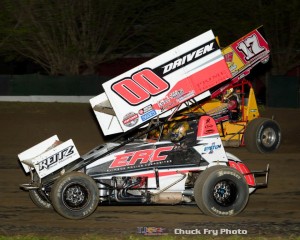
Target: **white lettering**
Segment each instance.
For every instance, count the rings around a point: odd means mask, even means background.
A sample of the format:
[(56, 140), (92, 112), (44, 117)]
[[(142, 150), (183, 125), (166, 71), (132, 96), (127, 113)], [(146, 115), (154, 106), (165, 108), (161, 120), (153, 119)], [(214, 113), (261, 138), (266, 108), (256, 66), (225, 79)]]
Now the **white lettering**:
[(185, 229), (187, 230), (181, 229), (174, 229), (174, 234), (180, 235), (178, 234), (185, 235), (201, 235), (201, 231), (198, 229)]
[(211, 51), (214, 50), (213, 45), (214, 47), (214, 42), (211, 42), (211, 43), (204, 46), (192, 52), (187, 54), (180, 58), (178, 58), (172, 62), (164, 66), (163, 67), (163, 74), (165, 74), (172, 70), (173, 70), (188, 63), (192, 61)]
[(187, 55), (187, 62), (190, 62), (194, 57), (196, 51), (193, 52)]
[(182, 59), (182, 64), (185, 64), (186, 58), (186, 57), (185, 55)]
[(174, 61), (172, 69), (176, 69), (175, 68), (182, 65), (182, 59), (177, 59), (179, 60)]
[(164, 65), (164, 69), (163, 74), (164, 74), (170, 71), (171, 69), (172, 71), (173, 63), (171, 63), (169, 64), (165, 66)]
[(241, 229), (224, 229), (226, 228), (218, 229), (208, 229), (206, 228), (202, 230), (198, 229), (181, 229), (177, 228), (179, 229), (174, 229), (174, 234), (181, 235), (202, 235), (200, 234), (207, 235), (217, 236), (220, 235), (246, 235), (248, 234), (247, 230)]
[(247, 38), (247, 39), (240, 43), (239, 44), (237, 48), (244, 53), (245, 57), (245, 58), (247, 61), (254, 57), (256, 55), (265, 50), (264, 48), (259, 45), (259, 42), (256, 35), (255, 34), (251, 36)]
[(220, 229), (220, 234), (233, 235), (245, 235), (247, 234), (247, 230), (239, 229)]
[(214, 229), (216, 230), (207, 229), (204, 229), (203, 232), (205, 234), (214, 235), (212, 236), (217, 236), (218, 234), (218, 230)]
[(210, 44), (205, 46), (203, 51), (203, 55), (204, 54), (213, 50), (213, 43)]

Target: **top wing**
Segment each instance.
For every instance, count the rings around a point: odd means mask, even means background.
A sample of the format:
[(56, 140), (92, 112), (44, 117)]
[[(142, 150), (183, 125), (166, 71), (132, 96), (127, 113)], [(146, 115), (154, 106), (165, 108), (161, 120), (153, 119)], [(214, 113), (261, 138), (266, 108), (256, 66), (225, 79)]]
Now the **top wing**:
[(131, 129), (146, 123), (149, 120), (161, 114), (167, 115), (170, 109), (177, 107), (192, 98), (200, 100), (210, 95), (209, 89), (232, 77), (232, 75), (220, 50), (212, 31), (210, 30), (132, 69), (104, 83), (103, 86), (105, 92), (95, 97), (90, 100), (91, 104), (104, 134), (107, 135), (120, 132), (125, 132)]

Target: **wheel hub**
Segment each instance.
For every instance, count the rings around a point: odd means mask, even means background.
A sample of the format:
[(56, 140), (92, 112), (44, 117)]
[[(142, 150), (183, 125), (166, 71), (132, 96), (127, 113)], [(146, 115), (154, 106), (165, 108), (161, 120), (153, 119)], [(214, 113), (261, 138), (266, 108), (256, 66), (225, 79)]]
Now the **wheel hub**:
[(261, 137), (261, 141), (263, 145), (269, 147), (273, 145), (275, 143), (276, 139), (276, 131), (275, 133), (274, 129), (270, 128), (266, 128), (262, 133)]
[(71, 209), (79, 209), (83, 207), (86, 203), (88, 198), (88, 193), (86, 189), (82, 186), (78, 184), (72, 184), (66, 188), (63, 198), (65, 206), (66, 206)]
[(225, 181), (218, 182), (215, 186), (213, 192), (213, 197), (216, 202), (220, 205), (224, 206), (228, 206), (232, 204), (235, 200), (237, 195), (236, 192), (236, 187), (233, 182), (223, 180)]

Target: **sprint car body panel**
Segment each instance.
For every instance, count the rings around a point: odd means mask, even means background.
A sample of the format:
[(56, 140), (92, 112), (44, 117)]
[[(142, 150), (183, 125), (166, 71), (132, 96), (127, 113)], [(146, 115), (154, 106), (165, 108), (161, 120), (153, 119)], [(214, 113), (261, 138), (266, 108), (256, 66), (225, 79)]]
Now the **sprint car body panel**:
[[(232, 77), (224, 58), (215, 39), (214, 33), (210, 30), (154, 58), (149, 61), (118, 76), (104, 83), (103, 87), (106, 92), (90, 100), (92, 106), (104, 134), (106, 135), (119, 132), (126, 132), (183, 103), (190, 99), (200, 95), (200, 100), (209, 96), (209, 89)], [(103, 118), (108, 119), (103, 121)]]
[(30, 172), (30, 168), (35, 169), (39, 177), (42, 178), (54, 172), (72, 162), (80, 157), (80, 156), (72, 139), (64, 142), (60, 142), (56, 134), (53, 136), (34, 146), (19, 154), (18, 156), (21, 163), (26, 173)]
[(228, 67), (232, 75), (231, 81), (225, 83), (217, 89), (211, 92), (211, 98), (214, 98), (220, 95), (224, 90), (237, 83), (248, 75), (254, 67), (260, 63), (265, 63), (269, 61), (270, 55), (270, 49), (268, 43), (265, 38), (264, 33), (263, 26), (255, 29), (233, 43), (226, 47), (222, 49), (222, 54), (223, 54)]
[[(103, 84), (105, 92), (91, 99), (90, 102), (104, 135), (108, 135), (128, 131), (150, 120), (159, 115), (164, 117), (172, 114), (169, 110), (179, 105), (181, 109), (186, 106), (180, 104), (193, 98), (198, 102), (210, 96), (213, 98), (222, 93), (225, 89), (238, 82), (250, 73), (251, 69), (261, 62), (268, 62), (270, 51), (269, 46), (264, 36), (263, 27), (259, 27), (220, 51), (212, 31), (209, 31), (131, 70)], [(225, 60), (227, 67), (223, 64)], [(213, 88), (218, 85), (217, 89)]]
[(241, 79), (241, 73), (244, 73), (243, 77), (250, 72), (251, 68), (252, 68), (257, 64), (263, 61), (268, 61), (270, 52), (269, 46), (264, 36), (263, 27), (258, 27), (260, 28), (255, 29), (233, 43), (226, 47), (221, 50), (223, 54), (230, 70), (232, 74), (232, 78), (239, 76)]

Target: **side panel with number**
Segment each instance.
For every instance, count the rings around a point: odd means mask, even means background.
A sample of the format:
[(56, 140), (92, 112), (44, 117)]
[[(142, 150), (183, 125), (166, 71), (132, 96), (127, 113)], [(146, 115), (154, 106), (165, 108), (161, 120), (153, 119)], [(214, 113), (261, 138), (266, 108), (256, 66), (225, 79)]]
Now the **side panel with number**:
[(200, 95), (219, 83), (231, 78), (231, 74), (227, 66), (221, 51), (216, 41), (212, 31), (208, 31), (156, 57), (145, 63), (118, 76), (103, 84), (105, 93), (124, 132), (136, 127), (192, 98)]
[(267, 42), (264, 37), (263, 26), (252, 31), (246, 35), (222, 50), (224, 56), (227, 64), (231, 72), (233, 77), (239, 76), (243, 77), (250, 73), (250, 70), (256, 65), (261, 62), (266, 62), (269, 58), (270, 50)]
[(151, 96), (155, 96), (160, 94), (164, 92), (170, 88), (168, 82), (158, 76), (150, 69), (145, 69), (135, 73), (131, 78), (126, 78), (121, 80), (117, 82), (112, 85), (112, 90), (119, 96), (129, 104), (134, 106), (142, 103), (148, 100)]

